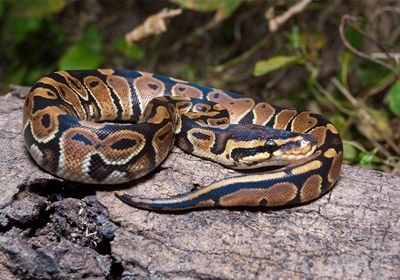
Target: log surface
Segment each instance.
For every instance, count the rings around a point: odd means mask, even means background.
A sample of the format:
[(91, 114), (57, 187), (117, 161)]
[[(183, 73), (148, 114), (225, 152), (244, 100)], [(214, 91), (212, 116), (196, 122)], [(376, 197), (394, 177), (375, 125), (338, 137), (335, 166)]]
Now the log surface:
[(145, 177), (130, 184), (113, 188), (91, 187), (64, 182), (44, 172), (33, 163), (25, 149), (21, 132), (22, 106), (28, 88), (14, 86), (8, 95), (0, 96), (0, 179), (2, 190), (0, 198), (0, 271), (1, 279), (35, 278), (48, 279), (88, 278), (93, 279), (257, 279), (301, 279), (308, 278), (349, 279), (353, 278), (372, 279), (398, 279), (400, 275), (400, 177), (355, 167), (343, 166), (339, 181), (332, 191), (318, 200), (306, 205), (281, 210), (261, 209), (213, 209), (175, 214), (162, 214), (131, 208), (114, 197), (113, 191), (123, 189), (134, 194), (158, 197), (189, 191), (195, 187), (202, 187), (216, 180), (239, 174), (216, 164), (185, 154), (176, 147), (159, 169)]

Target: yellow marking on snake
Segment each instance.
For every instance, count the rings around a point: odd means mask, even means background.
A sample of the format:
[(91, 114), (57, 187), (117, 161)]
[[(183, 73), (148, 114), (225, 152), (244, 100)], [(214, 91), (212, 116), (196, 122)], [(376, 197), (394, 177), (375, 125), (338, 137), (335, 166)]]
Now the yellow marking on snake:
[(332, 163), (329, 170), (328, 177), (329, 182), (334, 183), (337, 179), (339, 175), (341, 166), (342, 159), (343, 155), (341, 150), (338, 154), (333, 148), (329, 148), (324, 154), (325, 157), (329, 158), (333, 158)]
[(305, 174), (311, 171), (318, 169), (322, 166), (322, 162), (318, 160), (315, 160), (298, 167), (297, 167), (292, 170), (292, 174), (296, 175), (301, 174)]
[(161, 123), (165, 120), (170, 118), (171, 117), (166, 107), (157, 107), (156, 110), (156, 114), (152, 117), (151, 117), (146, 120), (150, 123), (154, 123), (157, 124)]
[(104, 75), (109, 76), (113, 75), (114, 74), (114, 70), (112, 69), (98, 69), (99, 72)]
[(338, 134), (338, 130), (331, 124), (327, 124), (326, 126), (328, 130), (330, 130), (332, 133), (337, 134)]

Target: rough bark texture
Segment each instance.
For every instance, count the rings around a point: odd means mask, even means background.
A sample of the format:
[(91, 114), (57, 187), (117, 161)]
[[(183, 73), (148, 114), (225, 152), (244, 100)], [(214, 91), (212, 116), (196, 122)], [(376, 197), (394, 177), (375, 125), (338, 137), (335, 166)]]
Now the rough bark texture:
[[(278, 210), (242, 209), (217, 209), (188, 212), (181, 214), (164, 214), (135, 209), (124, 204), (114, 197), (113, 190), (97, 187), (79, 186), (72, 183), (66, 183), (40, 170), (31, 160), (24, 147), (21, 130), (22, 104), (28, 88), (13, 87), (10, 94), (0, 97), (0, 179), (2, 190), (0, 201), (0, 274), (2, 279), (24, 278), (59, 279), (81, 278), (116, 279), (250, 279), (329, 278), (398, 279), (400, 275), (400, 209), (400, 177), (348, 166), (343, 166), (340, 180), (333, 191), (316, 201), (304, 206)], [(124, 187), (129, 192), (154, 196), (166, 196), (206, 185), (217, 179), (233, 176), (236, 172), (186, 154), (175, 148), (159, 169), (144, 178)]]

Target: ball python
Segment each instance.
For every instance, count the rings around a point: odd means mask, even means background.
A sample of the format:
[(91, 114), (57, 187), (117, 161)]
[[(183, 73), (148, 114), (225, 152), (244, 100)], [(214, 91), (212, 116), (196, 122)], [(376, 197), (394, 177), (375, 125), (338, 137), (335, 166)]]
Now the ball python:
[[(232, 92), (211, 88), (161, 75), (135, 71), (100, 69), (98, 70), (58, 71), (42, 78), (32, 87), (25, 101), (23, 115), (23, 131), (26, 147), (34, 161), (46, 171), (66, 180), (88, 184), (120, 184), (139, 178), (154, 170), (168, 155), (175, 142), (184, 151), (235, 169), (258, 169), (258, 171), (218, 181), (200, 189), (167, 198), (148, 198), (116, 191), (116, 196), (131, 206), (159, 211), (214, 207), (253, 206), (283, 206), (308, 202), (321, 196), (329, 190), (338, 179), (342, 161), (342, 142), (337, 130), (329, 121), (319, 114), (271, 105), (261, 100), (247, 97)], [(265, 166), (278, 166), (266, 172)]]

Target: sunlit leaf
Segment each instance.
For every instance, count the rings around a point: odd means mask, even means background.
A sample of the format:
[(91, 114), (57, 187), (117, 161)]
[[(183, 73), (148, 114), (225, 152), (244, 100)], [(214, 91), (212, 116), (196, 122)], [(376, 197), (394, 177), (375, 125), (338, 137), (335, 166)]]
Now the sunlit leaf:
[(224, 1), (216, 0), (171, 0), (171, 2), (173, 2), (180, 5), (180, 6), (184, 8), (201, 12), (211, 12), (215, 11), (220, 8), (221, 4), (221, 2), (225, 2)]
[(13, 2), (13, 12), (21, 17), (41, 19), (41, 18), (60, 12), (64, 8), (66, 4), (66, 0), (32, 0), (28, 1), (15, 1), (15, 5)]
[(236, 10), (243, 0), (170, 0), (173, 2), (178, 4), (182, 7), (188, 9), (194, 10), (200, 12), (217, 12), (220, 19), (227, 18)]
[(301, 63), (309, 59), (311, 59), (315, 58), (315, 56), (310, 54), (309, 55), (293, 56), (285, 56), (283, 55), (275, 56), (267, 60), (258, 61), (255, 66), (253, 73), (255, 76), (259, 76), (264, 75), (273, 71), (279, 69), (286, 67), (290, 65)]
[(358, 152), (356, 148), (352, 145), (351, 145), (344, 143), (343, 146), (344, 160), (345, 160), (350, 163), (352, 163), (357, 160), (358, 154)]
[(102, 61), (101, 53), (97, 52), (94, 52), (90, 49), (81, 44), (75, 44), (68, 48), (64, 54), (59, 61), (58, 66), (59, 64), (59, 69), (67, 70), (76, 69), (94, 69), (99, 67)]
[(390, 108), (392, 112), (398, 116), (400, 116), (400, 80), (397, 80), (391, 87), (388, 93), (389, 105)]
[(375, 157), (376, 153), (377, 155), (378, 150), (376, 147), (373, 151), (365, 153), (366, 152), (361, 152), (360, 164), (363, 165), (370, 165), (373, 161)]
[(97, 68), (101, 65), (102, 61), (101, 48), (101, 35), (94, 27), (90, 26), (84, 30), (84, 32), (80, 42), (73, 45), (69, 47), (60, 59), (58, 65), (60, 69), (90, 69)]

